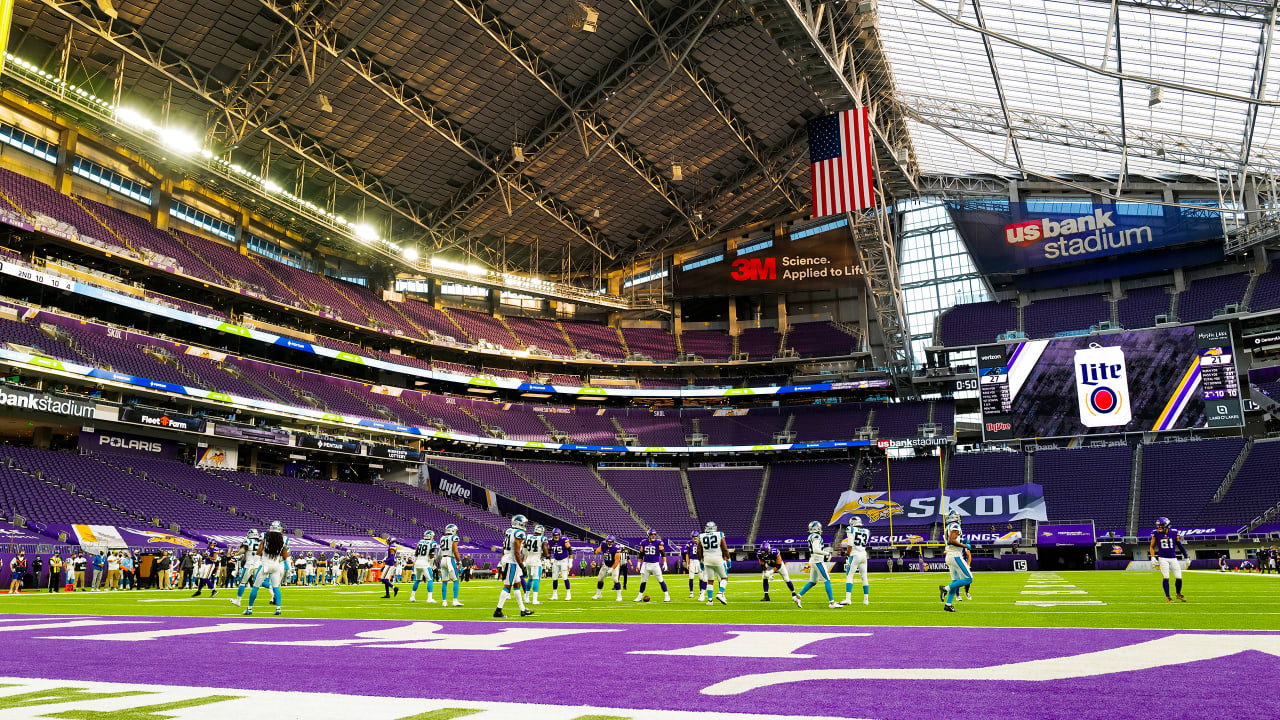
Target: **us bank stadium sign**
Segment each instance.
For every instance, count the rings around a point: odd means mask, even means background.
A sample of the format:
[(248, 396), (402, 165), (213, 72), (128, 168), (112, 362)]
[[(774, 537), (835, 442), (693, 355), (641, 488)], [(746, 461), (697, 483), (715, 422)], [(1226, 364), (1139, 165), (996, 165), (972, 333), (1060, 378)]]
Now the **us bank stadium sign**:
[(0, 386), (0, 406), (79, 418), (93, 418), (95, 413), (95, 405), (81, 400), (60, 397), (16, 387)]
[(1165, 207), (1142, 203), (1099, 204), (1070, 199), (1058, 201), (1055, 207), (1043, 202), (1033, 207), (1029, 203), (1000, 200), (971, 200), (950, 202), (948, 208), (960, 234), (982, 273), (1005, 273), (1205, 240), (1222, 236), (1222, 226), (1218, 213), (1208, 209)]
[(880, 449), (902, 448), (935, 447), (946, 445), (954, 442), (954, 438), (950, 436), (944, 436), (942, 437), (916, 438), (902, 439), (882, 439), (876, 441), (876, 447)]

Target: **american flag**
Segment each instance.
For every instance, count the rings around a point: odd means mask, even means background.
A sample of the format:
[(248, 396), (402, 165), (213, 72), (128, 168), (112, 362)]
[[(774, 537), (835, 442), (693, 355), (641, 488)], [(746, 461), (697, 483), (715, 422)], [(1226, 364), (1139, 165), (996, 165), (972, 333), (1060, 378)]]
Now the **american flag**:
[(872, 144), (868, 108), (862, 107), (813, 119), (808, 123), (808, 134), (813, 200), (813, 216), (817, 218), (871, 208), (874, 204)]

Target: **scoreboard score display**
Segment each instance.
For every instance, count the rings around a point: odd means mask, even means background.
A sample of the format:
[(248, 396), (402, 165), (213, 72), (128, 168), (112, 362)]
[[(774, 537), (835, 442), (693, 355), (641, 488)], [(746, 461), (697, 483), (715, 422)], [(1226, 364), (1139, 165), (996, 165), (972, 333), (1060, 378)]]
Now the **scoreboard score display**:
[(1242, 403), (1230, 326), (1216, 323), (1202, 325), (980, 346), (976, 348), (983, 437), (987, 441), (1236, 426), (1243, 425)]

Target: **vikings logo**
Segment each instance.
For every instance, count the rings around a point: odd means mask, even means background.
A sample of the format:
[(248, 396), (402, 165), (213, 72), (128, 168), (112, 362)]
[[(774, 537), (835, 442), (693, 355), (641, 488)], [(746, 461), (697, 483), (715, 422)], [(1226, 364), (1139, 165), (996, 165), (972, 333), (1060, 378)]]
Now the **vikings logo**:
[(884, 493), (876, 492), (862, 495), (852, 501), (837, 508), (833, 516), (830, 524), (835, 524), (839, 518), (846, 514), (867, 516), (869, 523), (874, 523), (880, 520), (903, 512), (903, 508), (897, 503), (890, 500), (882, 500), (878, 498)]
[(142, 530), (133, 530), (131, 531), (149, 537), (148, 544), (159, 543), (164, 543), (176, 545), (189, 549), (194, 547), (195, 543), (193, 540), (169, 534)]

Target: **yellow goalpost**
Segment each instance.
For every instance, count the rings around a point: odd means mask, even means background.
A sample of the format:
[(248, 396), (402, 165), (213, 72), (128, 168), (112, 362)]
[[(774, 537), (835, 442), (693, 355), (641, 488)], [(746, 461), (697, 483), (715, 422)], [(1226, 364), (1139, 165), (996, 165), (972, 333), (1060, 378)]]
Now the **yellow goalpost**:
[[(942, 547), (944, 543), (929, 542), (927, 537), (921, 536), (920, 540), (903, 543), (895, 541), (896, 536), (894, 530), (894, 517), (897, 513), (891, 511), (896, 504), (893, 499), (891, 468), (892, 460), (886, 452), (885, 459), (885, 465), (887, 488), (887, 498), (891, 508), (889, 515), (889, 547), (913, 548), (934, 547)], [(938, 451), (939, 504), (945, 496), (945, 483), (942, 450)]]

